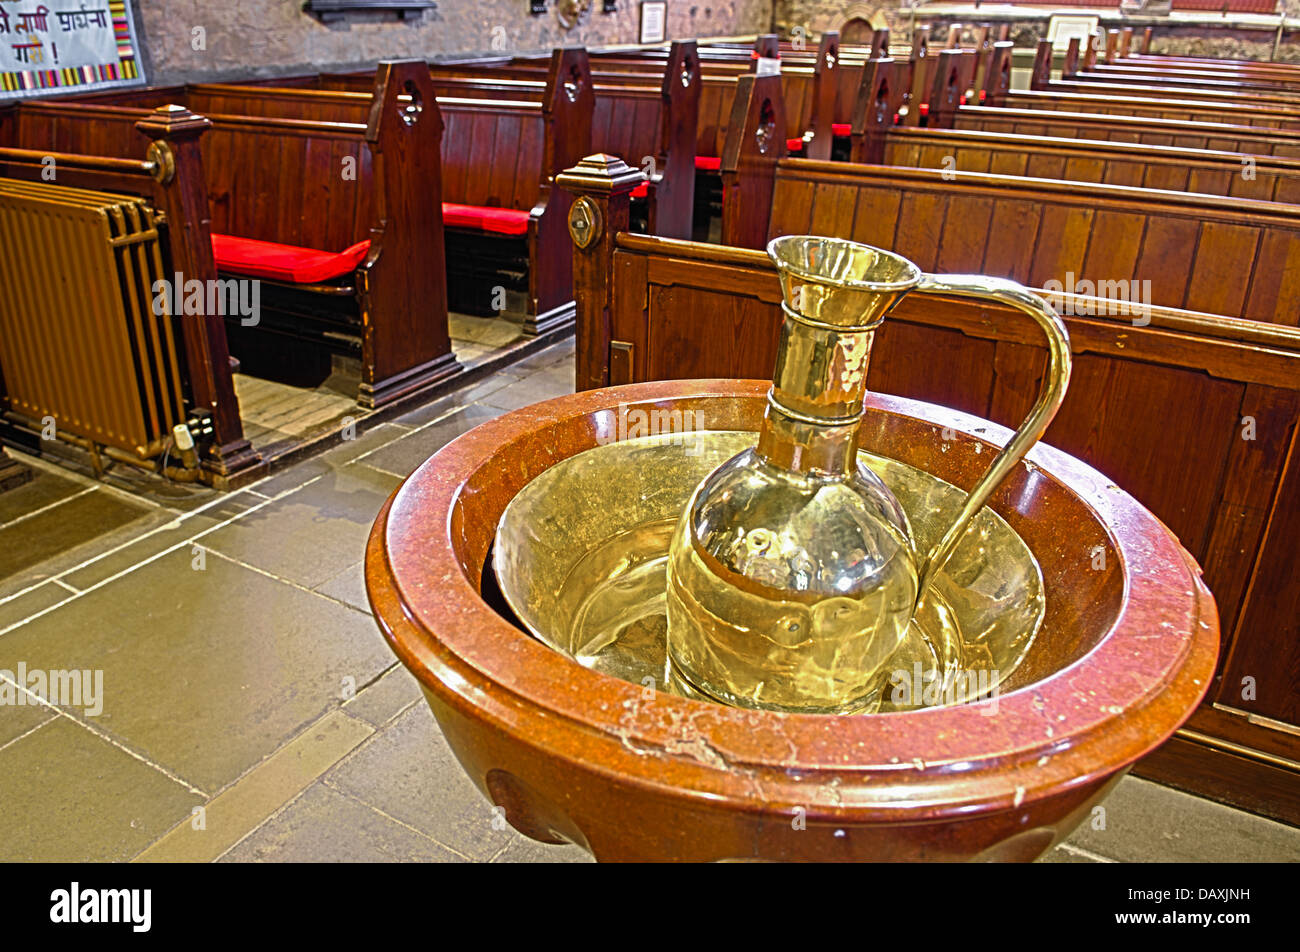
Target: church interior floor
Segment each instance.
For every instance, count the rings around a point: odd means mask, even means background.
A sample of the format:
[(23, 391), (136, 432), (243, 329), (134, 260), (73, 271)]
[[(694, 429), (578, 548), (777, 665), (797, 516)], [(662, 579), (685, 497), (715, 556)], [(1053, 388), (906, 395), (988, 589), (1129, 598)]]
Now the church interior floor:
[[(152, 496), (17, 453), (36, 471), (34, 480), (0, 496), (0, 670), (102, 669), (102, 711), (35, 703), (0, 706), (0, 860), (586, 861), (580, 848), (539, 845), (502, 825), (447, 748), (413, 678), (393, 659), (368, 610), (362, 579), (362, 550), (376, 512), (402, 479), (448, 440), (508, 410), (574, 390), (574, 362), (571, 338), (363, 433), (339, 446), (231, 494)], [(1300, 830), (1132, 777), (1122, 780), (1105, 803), (1104, 823), (1088, 822), (1046, 858), (1052, 862), (1300, 860)]]
[[(334, 373), (317, 387), (309, 389), (243, 374), (235, 374), (235, 387), (246, 438), (264, 455), (276, 455), (276, 450), (293, 446), (338, 429), (366, 414), (356, 404), (357, 378), (346, 373)], [(467, 372), (524, 340), (522, 317), (483, 317), (458, 314), (449, 313), (449, 327), (453, 352)]]

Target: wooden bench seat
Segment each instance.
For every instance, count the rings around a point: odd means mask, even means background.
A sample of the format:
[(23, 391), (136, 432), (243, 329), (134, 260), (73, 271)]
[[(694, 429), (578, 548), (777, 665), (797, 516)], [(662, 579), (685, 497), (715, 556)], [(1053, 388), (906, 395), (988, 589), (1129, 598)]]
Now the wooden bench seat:
[[(446, 96), (447, 84), (435, 85), (424, 69), (444, 126), (441, 155), (445, 223), (451, 237), (446, 253), (451, 308), (477, 314), (495, 313), (505, 292), (519, 301), (526, 333), (542, 334), (560, 330), (572, 323), (571, 270), (566, 223), (568, 199), (551, 184), (555, 173), (590, 152), (589, 126), (593, 92), (582, 50), (556, 51), (547, 83), (511, 84), (479, 83), (474, 96)], [(365, 93), (295, 87), (285, 88), (228, 84), (194, 84), (185, 88), (189, 105), (217, 116), (232, 114), (349, 124), (368, 121), (375, 98)], [(230, 204), (230, 193), (214, 194), (214, 207)], [(357, 155), (356, 175), (364, 180), (369, 171)], [(327, 246), (340, 249), (352, 243), (335, 241)]]

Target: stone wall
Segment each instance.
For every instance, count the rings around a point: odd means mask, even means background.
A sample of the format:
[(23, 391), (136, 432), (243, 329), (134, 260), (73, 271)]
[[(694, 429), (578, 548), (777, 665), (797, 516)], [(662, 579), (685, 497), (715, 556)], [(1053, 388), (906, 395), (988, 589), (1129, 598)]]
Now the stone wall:
[[(1269, 59), (1275, 41), (1272, 30), (1236, 29), (1230, 16), (1222, 23), (1175, 27), (1156, 21), (1152, 50), (1158, 53), (1248, 59)], [(849, 19), (858, 16), (868, 19), (874, 14), (885, 18), (898, 39), (905, 42), (913, 17), (901, 4), (866, 0), (774, 0), (773, 22), (777, 30), (788, 36), (795, 27), (801, 26), (814, 36), (824, 30), (838, 28)], [(1015, 13), (1010, 36), (1018, 47), (1032, 47), (1046, 32), (1052, 11), (1042, 8), (1028, 8)], [(963, 15), (938, 16), (927, 13), (924, 5), (916, 9), (916, 22), (929, 22), (935, 25), (934, 35), (941, 40), (946, 36), (946, 23), (953, 21), (967, 23), (981, 20), (981, 15), (973, 10)], [(1300, 29), (1286, 33), (1277, 56), (1280, 61), (1300, 62)], [(1280, 0), (1279, 8), (1291, 18), (1300, 18), (1300, 0)], [(1117, 28), (1124, 24), (1117, 15), (1103, 22), (1104, 27)], [(985, 13), (984, 19), (1005, 18), (1003, 5), (997, 14)], [(1150, 21), (1135, 27), (1137, 34)], [(1063, 12), (1085, 12), (1063, 8)]]
[[(543, 50), (569, 44), (600, 45), (638, 41), (640, 4), (635, 0), (618, 0), (615, 14), (602, 14), (602, 0), (594, 0), (584, 22), (567, 32), (558, 24), (552, 0), (545, 16), (530, 16), (528, 0), (441, 0), (439, 8), (399, 22), (393, 14), (363, 14), (326, 24), (304, 11), (300, 0), (136, 0), (136, 16), (150, 82), (161, 83), (189, 80), (212, 80), (254, 75), (282, 75), (327, 69), (358, 68), (385, 58), (416, 57), (432, 59), (444, 54)], [(771, 28), (772, 0), (668, 0), (668, 38), (762, 33)]]

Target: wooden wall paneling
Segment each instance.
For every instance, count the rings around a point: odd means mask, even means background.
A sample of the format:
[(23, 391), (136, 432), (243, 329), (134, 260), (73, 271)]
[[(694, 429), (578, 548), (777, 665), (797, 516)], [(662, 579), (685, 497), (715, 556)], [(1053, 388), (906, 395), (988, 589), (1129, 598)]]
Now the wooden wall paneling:
[(1261, 235), (1253, 272), (1247, 290), (1243, 317), (1294, 327), (1300, 324), (1300, 243), (1292, 232), (1276, 227), (1266, 227)]
[(1242, 313), (1259, 242), (1259, 230), (1246, 226), (1206, 221), (1201, 226), (1194, 267), (1188, 286), (1185, 306), (1189, 309), (1235, 316)]
[(1239, 614), (1246, 587), (1259, 562), (1262, 536), (1276, 496), (1282, 470), (1293, 445), (1296, 422), (1300, 417), (1300, 391), (1256, 384), (1246, 385), (1228, 446), (1227, 468), (1224, 479), (1221, 502), (1202, 563), (1207, 579), (1212, 579), (1227, 654), (1241, 631)]
[[(1249, 585), (1238, 629), (1252, 636), (1233, 638), (1223, 672), (1218, 698), (1220, 703), (1253, 715), (1260, 715), (1290, 727), (1300, 734), (1300, 667), (1300, 575), (1295, 571), (1300, 549), (1300, 463), (1296, 445), (1296, 417), (1292, 415), (1290, 432), (1273, 433), (1285, 450), (1284, 469), (1268, 513), (1264, 535)], [(1246, 689), (1246, 678), (1253, 679), (1253, 698)]]

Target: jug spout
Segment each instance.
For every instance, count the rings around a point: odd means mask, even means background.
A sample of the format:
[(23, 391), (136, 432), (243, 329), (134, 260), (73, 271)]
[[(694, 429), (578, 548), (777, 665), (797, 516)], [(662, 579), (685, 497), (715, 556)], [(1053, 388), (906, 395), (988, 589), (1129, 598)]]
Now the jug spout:
[(775, 405), (791, 413), (829, 423), (848, 423), (861, 417), (873, 333), (890, 309), (924, 278), (920, 269), (907, 259), (879, 249), (844, 240), (812, 236), (792, 236), (773, 239), (767, 251), (777, 267), (782, 286), (784, 318), (771, 399)]

